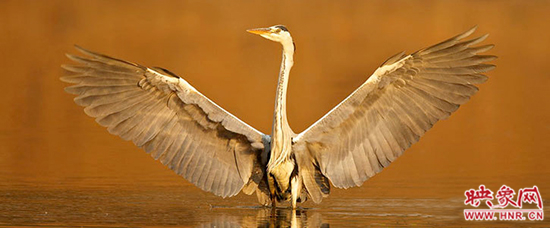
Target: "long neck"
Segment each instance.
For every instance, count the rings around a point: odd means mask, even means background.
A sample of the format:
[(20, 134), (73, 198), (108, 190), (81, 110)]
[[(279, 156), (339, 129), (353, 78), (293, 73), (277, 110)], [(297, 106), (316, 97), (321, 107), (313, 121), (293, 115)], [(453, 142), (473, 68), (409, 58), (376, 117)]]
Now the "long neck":
[(276, 97), (274, 114), (273, 129), (273, 137), (277, 138), (286, 130), (290, 130), (287, 118), (286, 101), (289, 76), (290, 71), (293, 65), (293, 61), (294, 47), (292, 43), (287, 45), (283, 44), (283, 50), (282, 61), (279, 76)]
[(277, 89), (274, 114), (273, 129), (271, 141), (271, 153), (268, 165), (268, 170), (272, 171), (276, 167), (277, 167), (290, 157), (291, 145), (291, 138), (294, 133), (292, 131), (288, 123), (286, 108), (286, 96), (290, 70), (293, 64), (293, 58), (294, 48), (292, 42), (290, 42), (290, 46), (283, 43), (283, 57), (279, 77)]

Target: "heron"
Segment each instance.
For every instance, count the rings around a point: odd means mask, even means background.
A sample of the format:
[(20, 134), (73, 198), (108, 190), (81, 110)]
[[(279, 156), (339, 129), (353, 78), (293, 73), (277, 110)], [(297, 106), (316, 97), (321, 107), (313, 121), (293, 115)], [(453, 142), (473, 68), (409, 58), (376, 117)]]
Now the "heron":
[(277, 203), (290, 202), (292, 208), (309, 199), (318, 204), (329, 195), (331, 186), (344, 189), (361, 185), (396, 159), (438, 121), (447, 118), (479, 90), (477, 86), (489, 78), (483, 74), (493, 69), (496, 65), (486, 63), (498, 57), (479, 54), (494, 48), (492, 44), (473, 46), (487, 39), (488, 34), (467, 40), (477, 26), (442, 42), (409, 54), (401, 52), (384, 61), (365, 82), (325, 115), (301, 133), (294, 133), (288, 123), (286, 98), (290, 72), (294, 63), (295, 44), (288, 29), (283, 24), (269, 27), (246, 30), (282, 45), (282, 61), (279, 74), (271, 134), (264, 134), (239, 119), (210, 100), (182, 78), (161, 67), (148, 67), (93, 52), (77, 46), (82, 55), (66, 54), (75, 64), (61, 66), (70, 74), (60, 77), (62, 81), (73, 84), (65, 88), (66, 92), (77, 95), (74, 100), (77, 104), (85, 107), (83, 111), (112, 134), (131, 141), (179, 175), (203, 190), (225, 198), (237, 195), (241, 191), (249, 195), (256, 193), (259, 203), (267, 207), (275, 207)]

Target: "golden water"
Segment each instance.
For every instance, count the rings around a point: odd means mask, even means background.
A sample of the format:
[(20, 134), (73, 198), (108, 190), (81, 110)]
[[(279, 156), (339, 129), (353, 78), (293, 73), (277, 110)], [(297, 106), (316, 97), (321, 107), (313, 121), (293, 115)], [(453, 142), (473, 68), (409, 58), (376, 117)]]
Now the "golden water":
[[(188, 1), (0, 1), (0, 63), (2, 67), (0, 92), (0, 226), (152, 226), (167, 225), (219, 227), (296, 226), (406, 226), (490, 226), (550, 226), (547, 208), (545, 222), (465, 222), (461, 210), (472, 207), (463, 205), (465, 190), (484, 184), (494, 192), (504, 183), (516, 190), (537, 185), (546, 205), (550, 205), (550, 107), (550, 63), (547, 56), (550, 51), (550, 1), (390, 1), (360, 2), (350, 1), (278, 2)], [(247, 33), (244, 29), (285, 23), (293, 35), (297, 48), (288, 94), (289, 121), (295, 132), (299, 132), (318, 119), (355, 89), (388, 57), (402, 50), (410, 52), (445, 39), (478, 24), (478, 34), (491, 33), (486, 43), (497, 44), (490, 54), (499, 55), (496, 69), (488, 74), (490, 79), (471, 100), (447, 120), (440, 122), (393, 164), (359, 188), (344, 190), (333, 189), (331, 196), (318, 205), (308, 202), (295, 215), (287, 209), (268, 210), (257, 207), (256, 197), (240, 195), (234, 198), (223, 199), (201, 191), (157, 162), (131, 144), (109, 134), (72, 102), (72, 96), (63, 92), (64, 84), (57, 79), (64, 73), (59, 66), (70, 62), (62, 54), (74, 53), (73, 44), (120, 58), (150, 66), (162, 66), (182, 76), (204, 94), (240, 118), (263, 132), (270, 132), (275, 89), (280, 58), (280, 46)]]

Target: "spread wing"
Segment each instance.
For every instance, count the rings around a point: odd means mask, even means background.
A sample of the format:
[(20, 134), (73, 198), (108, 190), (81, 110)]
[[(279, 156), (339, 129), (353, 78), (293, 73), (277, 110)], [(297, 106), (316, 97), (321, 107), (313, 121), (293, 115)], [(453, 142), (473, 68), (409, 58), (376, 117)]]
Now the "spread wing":
[[(306, 130), (294, 138), (297, 160), (303, 161), (312, 156), (312, 163), (337, 187), (344, 188), (359, 186), (397, 158), (439, 120), (446, 118), (479, 90), (475, 85), (485, 82), (487, 78), (482, 73), (492, 70), (495, 66), (483, 63), (497, 58), (493, 56), (476, 54), (491, 49), (493, 45), (471, 47), (485, 39), (487, 35), (467, 41), (461, 41), (474, 32), (475, 27), (463, 33), (443, 42), (408, 55), (401, 53), (388, 59), (368, 80), (336, 107)], [(304, 182), (309, 192), (320, 192), (314, 189), (317, 178), (312, 177), (310, 183)]]
[(67, 70), (74, 73), (69, 76), (61, 77), (63, 81), (75, 84), (64, 89), (69, 93), (77, 95), (74, 102), (85, 107), (84, 111), (112, 134), (120, 136), (123, 140), (130, 140), (177, 173), (200, 188), (223, 197), (234, 196), (242, 189), (248, 194), (253, 193), (263, 175), (260, 162), (264, 147), (268, 147), (270, 138), (243, 122), (220, 107), (200, 93), (187, 82), (169, 71), (159, 68), (149, 68), (88, 51), (77, 47), (86, 57), (67, 55), (70, 59), (81, 64), (62, 66)]

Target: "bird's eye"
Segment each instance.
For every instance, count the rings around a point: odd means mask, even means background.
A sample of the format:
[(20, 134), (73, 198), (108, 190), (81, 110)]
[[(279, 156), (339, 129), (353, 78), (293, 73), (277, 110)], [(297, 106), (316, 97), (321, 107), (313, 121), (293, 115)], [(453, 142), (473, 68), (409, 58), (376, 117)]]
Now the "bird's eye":
[(281, 31), (281, 29), (277, 28), (273, 31), (276, 33), (280, 33)]

